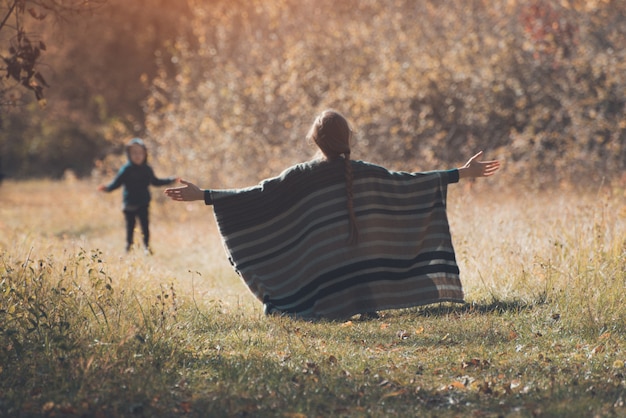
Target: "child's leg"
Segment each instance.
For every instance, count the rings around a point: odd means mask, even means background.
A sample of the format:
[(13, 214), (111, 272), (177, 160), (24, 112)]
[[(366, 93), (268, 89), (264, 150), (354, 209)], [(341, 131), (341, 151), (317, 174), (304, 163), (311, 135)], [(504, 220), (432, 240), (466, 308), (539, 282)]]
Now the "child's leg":
[(150, 237), (149, 226), (149, 215), (148, 206), (138, 208), (137, 215), (139, 218), (140, 224), (142, 231), (143, 237), (143, 241), (145, 248), (149, 248), (149, 241)]
[(124, 214), (126, 223), (126, 244), (127, 242), (126, 250), (128, 251), (132, 248), (134, 231), (136, 220), (135, 221), (136, 212), (127, 210), (124, 210)]

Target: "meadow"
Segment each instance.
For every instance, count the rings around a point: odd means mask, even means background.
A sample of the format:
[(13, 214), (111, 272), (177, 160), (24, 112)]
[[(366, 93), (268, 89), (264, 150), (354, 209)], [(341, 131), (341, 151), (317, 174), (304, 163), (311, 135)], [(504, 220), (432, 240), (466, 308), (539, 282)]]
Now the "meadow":
[(448, 213), (466, 296), (466, 305), (439, 305), (383, 312), (379, 319), (311, 322), (281, 317), (264, 317), (262, 307), (228, 265), (210, 208), (198, 202), (191, 204), (169, 202), (154, 188), (151, 221), (153, 255), (145, 255), (140, 248), (126, 255), (120, 193), (99, 194), (88, 180), (4, 182), (0, 189), (0, 416), (109, 417), (178, 416), (379, 417), (394, 416), (475, 417), (626, 416), (626, 187), (603, 185), (583, 191), (566, 187), (542, 192), (500, 185), (495, 177), (480, 184), (454, 184), (449, 190)]

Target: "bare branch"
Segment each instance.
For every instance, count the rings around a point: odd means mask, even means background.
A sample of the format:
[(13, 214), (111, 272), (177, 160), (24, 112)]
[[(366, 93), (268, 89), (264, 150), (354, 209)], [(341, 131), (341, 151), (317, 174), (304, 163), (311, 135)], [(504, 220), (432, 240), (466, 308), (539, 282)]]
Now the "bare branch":
[(19, 0), (14, 0), (7, 13), (0, 24), (0, 31), (2, 30), (9, 18), (13, 13), (15, 9), (17, 6)]

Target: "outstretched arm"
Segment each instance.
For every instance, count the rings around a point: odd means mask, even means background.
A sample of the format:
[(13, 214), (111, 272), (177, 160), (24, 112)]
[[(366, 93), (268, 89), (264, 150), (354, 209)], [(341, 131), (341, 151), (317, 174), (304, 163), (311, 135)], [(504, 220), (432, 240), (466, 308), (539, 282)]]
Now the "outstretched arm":
[(102, 184), (97, 187), (97, 190), (103, 192), (110, 192), (120, 187), (123, 183), (127, 173), (128, 165), (123, 165), (120, 169), (113, 180), (108, 184)]
[(189, 201), (204, 200), (204, 191), (194, 184), (179, 178), (180, 183), (185, 185), (181, 187), (171, 188), (164, 189), (164, 193), (174, 201)]
[(493, 175), (500, 167), (500, 162), (497, 160), (485, 161), (481, 161), (477, 159), (483, 154), (482, 150), (475, 155), (463, 166), (458, 169), (460, 179), (466, 178), (487, 177)]

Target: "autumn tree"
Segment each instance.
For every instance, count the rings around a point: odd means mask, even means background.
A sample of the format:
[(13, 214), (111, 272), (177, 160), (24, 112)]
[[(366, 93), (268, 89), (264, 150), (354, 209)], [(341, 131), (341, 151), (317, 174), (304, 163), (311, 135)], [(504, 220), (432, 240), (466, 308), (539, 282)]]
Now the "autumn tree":
[[(315, 148), (302, 140), (315, 114), (325, 107), (334, 107), (347, 115), (357, 129), (354, 157), (371, 160), (398, 169), (425, 170), (457, 165), (478, 148), (506, 161), (500, 178), (542, 184), (592, 183), (620, 178), (626, 167), (626, 128), (624, 124), (626, 77), (626, 4), (620, 0), (513, 0), (493, 3), (482, 0), (380, 0), (310, 1), (214, 0), (210, 2), (158, 0), (109, 0), (94, 15), (83, 15), (71, 25), (56, 25), (46, 36), (46, 71), (48, 108), (43, 114), (33, 102), (22, 108), (20, 114), (3, 114), (4, 130), (0, 132), (0, 153), (10, 156), (11, 172), (19, 176), (59, 175), (68, 167), (82, 175), (90, 172), (94, 160), (118, 150), (131, 134), (144, 136), (154, 147), (154, 162), (199, 179), (204, 177), (213, 185), (235, 186), (277, 173), (285, 166), (310, 157)], [(45, 10), (25, 8), (21, 15), (35, 23)], [(103, 162), (102, 168), (114, 169), (120, 158)], [(41, 46), (32, 32), (26, 32), (31, 43)]]
[[(45, 91), (47, 106), (42, 110), (30, 95), (22, 95), (20, 106), (0, 114), (4, 126), (0, 133), (0, 152), (3, 156), (5, 173), (13, 177), (60, 177), (68, 168), (80, 176), (89, 175), (94, 167), (94, 161), (112, 153), (121, 153), (123, 143), (133, 136), (143, 135), (144, 128), (142, 103), (148, 93), (147, 87), (160, 70), (167, 72), (171, 61), (168, 48), (179, 37), (184, 38), (189, 25), (185, 24), (189, 4), (185, 1), (175, 2), (167, 0), (101, 0), (97, 9), (90, 12), (45, 19), (39, 22), (40, 38), (46, 40), (45, 60), (40, 62), (41, 71), (51, 87)], [(14, 89), (11, 94), (18, 96), (20, 92)]]
[(181, 41), (173, 45), (177, 77), (157, 77), (147, 104), (148, 135), (159, 145), (157, 156), (162, 163), (185, 168), (189, 176), (206, 178), (214, 187), (244, 184), (279, 172), (281, 168), (308, 157), (312, 151), (302, 140), (315, 114), (325, 107), (334, 107), (346, 114), (355, 125), (357, 139), (353, 157), (372, 160), (394, 168), (426, 170), (456, 165), (478, 148), (506, 161), (504, 173), (513, 183), (525, 180), (536, 185), (557, 185), (561, 182), (591, 183), (620, 178), (626, 164), (626, 127), (623, 122), (626, 70), (623, 46), (626, 32), (626, 2), (608, 0), (601, 2), (547, 0), (488, 2), (481, 0), (397, 1), (332, 1), (230, 2), (216, 0), (209, 5), (197, 4), (191, 24), (198, 42), (194, 45)]
[(49, 87), (40, 69), (40, 65), (43, 52), (47, 50), (46, 42), (41, 35), (38, 24), (47, 18), (62, 21), (72, 15), (92, 12), (103, 4), (107, 0), (93, 0), (89, 2), (81, 0), (67, 0), (62, 2), (57, 0), (3, 0), (0, 4), (0, 56), (2, 60), (0, 71), (4, 76), (0, 82), (0, 105), (15, 103), (19, 95), (15, 93), (9, 93), (17, 87), (31, 91), (39, 102), (44, 101), (44, 88)]

